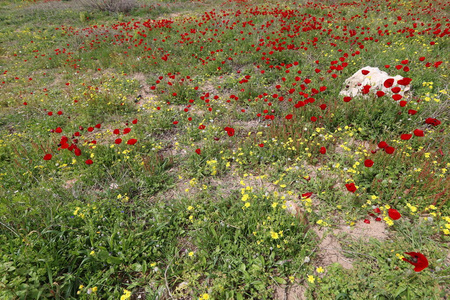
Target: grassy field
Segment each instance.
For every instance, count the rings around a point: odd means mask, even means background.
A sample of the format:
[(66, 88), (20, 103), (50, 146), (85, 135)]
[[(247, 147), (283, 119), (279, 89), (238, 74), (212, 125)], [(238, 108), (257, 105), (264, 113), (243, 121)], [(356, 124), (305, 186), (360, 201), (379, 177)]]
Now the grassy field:
[[(340, 0), (307, 1), (239, 0), (169, 1), (125, 0), (19, 1), (5, 0), (0, 3), (0, 299), (416, 299), (447, 299), (450, 289), (450, 260), (449, 99), (450, 7), (447, 2), (414, 0), (374, 0), (347, 2)], [(377, 93), (374, 88), (361, 86), (367, 95), (354, 97), (339, 96), (347, 78), (367, 66), (411, 79), (408, 96)]]

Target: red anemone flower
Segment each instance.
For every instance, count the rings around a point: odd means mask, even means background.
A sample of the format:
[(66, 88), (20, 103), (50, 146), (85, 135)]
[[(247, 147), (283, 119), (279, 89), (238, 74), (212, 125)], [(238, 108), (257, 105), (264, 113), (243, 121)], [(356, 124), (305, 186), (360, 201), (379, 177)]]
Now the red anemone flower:
[(393, 95), (392, 96), (393, 100), (397, 101), (403, 98), (403, 96), (399, 94), (395, 94)]
[(322, 154), (326, 154), (326, 150), (327, 151), (325, 147), (321, 147), (320, 149), (320, 153)]
[(395, 148), (390, 146), (388, 146), (385, 148), (385, 152), (388, 154), (393, 154), (395, 150)]
[(433, 118), (427, 118), (425, 121), (426, 124), (430, 124), (434, 126), (437, 126), (441, 124), (442, 123), (438, 120)]
[(391, 219), (396, 220), (400, 219), (401, 218), (401, 214), (395, 209), (392, 209), (392, 208), (388, 210), (388, 214)]
[(374, 164), (374, 162), (370, 159), (366, 159), (364, 163), (365, 166), (369, 168), (373, 166)]
[(228, 136), (234, 136), (235, 132), (235, 129), (230, 127), (225, 127), (224, 130), (227, 131)]
[(393, 86), (392, 85), (394, 84), (394, 78), (390, 78), (388, 79), (384, 82), (384, 86), (385, 88), (389, 88)]
[(52, 156), (52, 154), (47, 154), (42, 158), (45, 160), (51, 160)]
[(90, 159), (89, 159), (84, 162), (88, 165), (94, 164), (92, 163), (94, 162)]
[(409, 140), (412, 136), (412, 134), (402, 134), (400, 138), (403, 140)]
[(344, 97), (343, 100), (344, 102), (348, 102), (351, 101), (352, 98), (350, 97)]
[(385, 92), (381, 91), (377, 91), (376, 94), (378, 97), (381, 97), (385, 95)]
[(401, 88), (397, 86), (395, 87), (394, 87), (390, 90), (394, 93), (399, 93), (401, 90)]
[(348, 191), (352, 192), (353, 194), (357, 189), (354, 183), (349, 183), (351, 184), (345, 184), (346, 187)]
[(422, 130), (418, 129), (415, 129), (417, 130), (413, 130), (415, 131), (413, 132), (415, 136), (422, 137), (424, 136), (424, 132)]
[(201, 155), (201, 149), (199, 148), (194, 151), (199, 155)]
[(137, 141), (137, 139), (131, 138), (133, 139), (129, 139), (127, 142), (128, 145), (134, 145)]
[(384, 141), (380, 141), (382, 142), (378, 143), (378, 147), (382, 149), (386, 148), (387, 146), (388, 148), (388, 144)]
[(428, 261), (426, 257), (421, 253), (417, 252), (406, 252), (404, 253), (410, 256), (411, 256), (410, 260), (406, 258), (402, 258), (402, 260), (407, 262), (415, 266), (414, 270), (415, 272), (419, 272), (428, 267)]
[(122, 139), (118, 138), (116, 139), (115, 140), (115, 144), (120, 144), (122, 141)]
[(308, 198), (314, 194), (312, 192), (308, 192), (303, 194), (302, 195), (303, 198)]

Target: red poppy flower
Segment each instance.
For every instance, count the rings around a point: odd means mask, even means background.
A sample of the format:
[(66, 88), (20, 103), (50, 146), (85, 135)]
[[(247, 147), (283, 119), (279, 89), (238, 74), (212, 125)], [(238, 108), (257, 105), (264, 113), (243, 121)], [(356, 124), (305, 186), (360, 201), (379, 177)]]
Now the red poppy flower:
[(409, 140), (412, 136), (412, 134), (402, 134), (400, 138), (403, 140)]
[(230, 127), (225, 127), (224, 130), (227, 131), (228, 136), (234, 136), (235, 132), (235, 129)]
[(128, 134), (131, 130), (131, 128), (126, 128), (123, 130), (123, 134)]
[(389, 88), (392, 87), (393, 83), (394, 85), (394, 78), (390, 78), (386, 80), (385, 80), (384, 84), (383, 84), (385, 88)]
[(176, 125), (178, 124), (178, 121), (174, 121), (173, 124)]
[(47, 116), (52, 116), (53, 115), (53, 111), (52, 113), (51, 111), (47, 113), (49, 115)]
[(284, 117), (288, 120), (292, 119), (293, 115), (291, 114), (289, 114)]
[(322, 109), (320, 110), (324, 110), (328, 107), (327, 106), (326, 104), (321, 104), (319, 107)]
[(425, 121), (426, 124), (430, 124), (434, 126), (437, 126), (441, 124), (442, 123), (438, 120), (433, 118), (427, 118)]
[(401, 90), (401, 88), (397, 86), (395, 87), (394, 87), (390, 90), (394, 93), (399, 93)]
[(55, 130), (56, 133), (62, 133), (62, 131), (61, 127), (57, 127)]
[(385, 152), (388, 154), (393, 154), (395, 150), (395, 148), (390, 146), (388, 146), (385, 148)]
[(344, 97), (343, 100), (344, 102), (348, 102), (352, 100), (352, 98), (350, 97)]
[(91, 132), (95, 129), (93, 127), (88, 127), (88, 132)]
[(321, 147), (320, 149), (320, 153), (322, 154), (326, 154), (326, 150), (327, 151), (325, 147)]
[(89, 159), (84, 162), (88, 165), (94, 164), (92, 163), (94, 162), (90, 159)]
[(417, 130), (413, 130), (415, 131), (413, 132), (415, 136), (419, 137), (423, 137), (424, 136), (424, 132), (422, 130), (418, 129), (415, 129)]
[(201, 148), (200, 150), (199, 148), (194, 151), (199, 155), (201, 154)]
[(132, 122), (133, 124), (137, 124), (138, 120), (136, 119), (135, 118)]
[(407, 101), (402, 100), (401, 102), (400, 100), (400, 107), (405, 107), (407, 105)]
[(369, 224), (370, 224), (370, 220), (366, 219), (364, 219), (364, 223)]
[(391, 219), (396, 220), (400, 219), (401, 218), (401, 214), (395, 209), (392, 209), (392, 208), (388, 210), (388, 214)]
[(425, 57), (420, 57), (419, 59), (420, 61), (424, 61), (425, 59)]
[(373, 211), (378, 214), (382, 213), (381, 212), (380, 207), (379, 209), (378, 207), (373, 210)]
[(346, 187), (348, 191), (352, 192), (353, 194), (357, 189), (354, 183), (349, 183), (351, 184), (345, 184)]
[(303, 199), (304, 198), (308, 198), (314, 194), (311, 192), (309, 192), (307, 193), (302, 194)]
[(81, 154), (81, 150), (79, 148), (75, 148), (74, 150), (74, 154), (77, 156), (80, 156)]
[(381, 97), (385, 95), (385, 92), (381, 91), (377, 91), (376, 94), (378, 97)]
[(371, 86), (372, 85), (365, 85), (362, 90), (362, 94), (368, 94), (370, 90)]
[(115, 129), (113, 132), (113, 134), (119, 135), (120, 134), (120, 130), (119, 129)]
[(115, 144), (120, 144), (122, 141), (122, 139), (118, 138), (116, 139), (115, 140)]
[(363, 75), (366, 75), (370, 73), (371, 72), (367, 70), (363, 70), (361, 71)]
[(42, 158), (45, 160), (51, 160), (52, 156), (52, 154), (47, 154)]
[(262, 143), (257, 145), (262, 148), (263, 146), (264, 148), (264, 144)]
[(316, 122), (317, 121), (317, 117), (313, 116), (312, 115), (311, 120), (312, 122)]
[(202, 124), (197, 128), (201, 130), (202, 130), (206, 128), (207, 127), (203, 124)]
[(403, 98), (403, 96), (399, 94), (395, 94), (393, 95), (392, 96), (393, 100), (397, 101)]
[(406, 252), (404, 253), (412, 257), (410, 259), (404, 258), (401, 259), (415, 266), (414, 270), (415, 272), (419, 272), (428, 267), (428, 261), (426, 257), (421, 253), (417, 252)]
[(397, 81), (398, 84), (401, 85), (405, 86), (410, 84), (412, 80), (411, 78), (406, 77)]
[(365, 166), (369, 168), (373, 166), (374, 164), (374, 162), (370, 159), (366, 159), (364, 163)]
[(415, 110), (410, 109), (409, 111), (408, 109), (408, 114), (413, 115), (414, 115), (418, 112)]
[(137, 141), (137, 139), (136, 139), (132, 138), (134, 139), (129, 139), (127, 142), (128, 145), (134, 145)]
[(100, 129), (101, 128), (101, 124), (96, 124), (95, 127), (96, 128)]
[(385, 141), (380, 141), (382, 142), (378, 143), (378, 147), (382, 149), (386, 148), (388, 145)]

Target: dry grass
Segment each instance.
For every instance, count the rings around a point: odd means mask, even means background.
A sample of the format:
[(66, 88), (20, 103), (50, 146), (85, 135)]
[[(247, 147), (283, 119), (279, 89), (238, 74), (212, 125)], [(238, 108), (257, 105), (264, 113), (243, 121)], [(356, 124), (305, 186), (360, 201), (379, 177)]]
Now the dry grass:
[(80, 3), (84, 6), (90, 9), (94, 9), (102, 11), (115, 12), (120, 12), (127, 13), (129, 12), (138, 6), (137, 1), (135, 0), (81, 0)]

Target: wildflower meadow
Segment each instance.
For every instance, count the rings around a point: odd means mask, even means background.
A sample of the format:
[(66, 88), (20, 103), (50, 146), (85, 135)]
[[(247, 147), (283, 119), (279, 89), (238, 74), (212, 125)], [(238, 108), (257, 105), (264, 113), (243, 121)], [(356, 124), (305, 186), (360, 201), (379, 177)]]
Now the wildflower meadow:
[[(0, 299), (327, 299), (447, 299), (450, 292), (450, 225), (449, 134), (450, 4), (440, 0), (191, 0), (3, 0), (0, 5)], [(375, 84), (376, 71), (388, 78)]]

